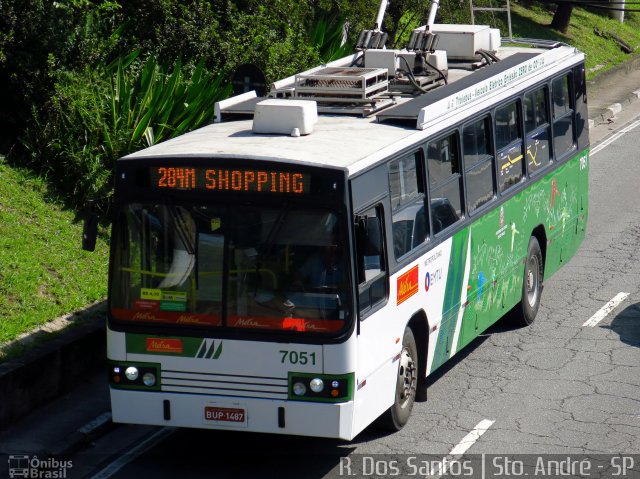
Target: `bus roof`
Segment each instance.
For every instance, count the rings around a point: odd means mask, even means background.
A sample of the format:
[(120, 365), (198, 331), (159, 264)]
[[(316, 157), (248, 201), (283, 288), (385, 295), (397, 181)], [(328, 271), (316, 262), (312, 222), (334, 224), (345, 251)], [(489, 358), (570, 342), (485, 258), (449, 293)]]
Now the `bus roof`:
[(258, 159), (348, 168), (359, 161), (368, 158), (408, 137), (420, 133), (414, 128), (380, 123), (374, 118), (367, 118), (339, 115), (320, 115), (312, 134), (296, 137), (285, 135), (261, 134), (252, 133), (252, 120), (244, 120), (212, 124), (130, 155), (124, 158), (163, 157), (182, 157), (186, 158), (201, 157), (218, 157), (244, 159)]
[[(288, 99), (317, 100), (317, 120), (310, 135), (296, 135), (254, 133), (252, 119), (236, 119), (251, 117), (262, 98), (256, 98), (255, 93), (245, 94), (220, 102), (217, 106), (218, 122), (129, 155), (122, 159), (159, 158), (191, 158), (195, 157), (253, 159), (341, 168), (353, 175), (437, 132), (499, 102), (547, 77), (552, 73), (576, 64), (583, 59), (583, 54), (566, 45), (536, 43), (535, 47), (511, 46), (498, 48), (491, 52), (493, 60), (487, 64), (451, 62), (446, 64), (448, 82), (432, 76), (425, 93), (404, 94), (393, 91), (392, 81), (388, 81), (386, 68), (352, 68), (353, 63), (368, 63), (366, 51), (308, 71), (273, 84), (270, 96)], [(370, 86), (363, 87), (364, 99), (353, 100), (357, 108), (350, 103), (355, 83), (363, 76), (362, 85), (377, 81), (376, 75), (382, 78), (383, 93), (377, 91), (367, 97)], [(396, 61), (401, 56), (411, 58), (412, 52), (393, 50), (377, 50), (370, 56), (375, 64)], [(333, 87), (344, 73), (357, 76), (356, 81), (344, 76), (349, 83), (348, 100), (337, 97), (344, 94)], [(324, 89), (314, 96), (312, 89), (317, 85), (325, 85)], [(528, 45), (537, 41), (525, 40)], [(432, 58), (438, 62), (437, 52)]]

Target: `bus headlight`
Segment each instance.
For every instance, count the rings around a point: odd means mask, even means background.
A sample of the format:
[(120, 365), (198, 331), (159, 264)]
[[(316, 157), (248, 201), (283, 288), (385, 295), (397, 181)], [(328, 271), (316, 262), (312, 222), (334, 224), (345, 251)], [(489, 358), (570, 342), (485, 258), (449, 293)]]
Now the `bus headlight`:
[(318, 393), (322, 392), (324, 388), (324, 383), (322, 379), (320, 378), (315, 378), (310, 381), (310, 388), (313, 392)]
[(354, 373), (333, 375), (312, 373), (301, 373), (289, 372), (289, 400), (339, 403), (352, 400), (354, 393)]
[(156, 382), (156, 378), (154, 374), (150, 372), (148, 372), (143, 375), (143, 383), (144, 385), (149, 387), (154, 386)]
[(293, 393), (297, 396), (303, 396), (306, 392), (306, 386), (301, 382), (297, 382), (293, 384)]
[(139, 373), (138, 369), (133, 366), (131, 366), (125, 369), (125, 377), (130, 381), (136, 381), (138, 377)]
[(160, 364), (154, 363), (143, 363), (119, 362), (111, 361), (109, 365), (109, 378), (110, 386), (119, 389), (148, 390), (160, 391), (161, 387), (161, 368)]

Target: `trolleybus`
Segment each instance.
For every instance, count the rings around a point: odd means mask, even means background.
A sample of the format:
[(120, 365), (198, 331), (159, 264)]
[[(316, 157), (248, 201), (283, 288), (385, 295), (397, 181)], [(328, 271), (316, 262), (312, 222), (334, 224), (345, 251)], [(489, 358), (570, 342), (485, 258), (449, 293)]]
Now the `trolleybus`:
[(362, 32), (355, 54), (274, 83), (264, 98), (249, 91), (216, 104), (216, 123), (117, 160), (109, 280), (107, 344), (112, 412), (114, 422), (262, 432), (351, 439), (377, 419), (395, 431), (406, 425), (415, 400), (426, 400), (426, 378), (506, 313), (525, 326), (535, 319), (546, 279), (570, 259), (586, 234), (589, 157), (584, 55), (566, 44), (529, 40), (504, 45), (498, 31), (486, 26), (433, 24), (433, 14), (427, 25), (414, 31), (406, 49), (386, 49), (380, 29)]

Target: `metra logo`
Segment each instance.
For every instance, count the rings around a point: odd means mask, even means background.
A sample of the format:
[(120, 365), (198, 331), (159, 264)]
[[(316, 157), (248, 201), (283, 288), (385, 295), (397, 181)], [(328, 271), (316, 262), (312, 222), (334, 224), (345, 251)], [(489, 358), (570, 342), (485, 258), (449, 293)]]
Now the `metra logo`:
[(235, 322), (234, 326), (239, 327), (250, 327), (255, 328), (266, 327), (267, 325), (261, 323), (251, 318), (241, 318), (243, 319), (239, 319)]
[(166, 353), (174, 353), (181, 354), (183, 351), (183, 344), (181, 339), (152, 338), (146, 338), (146, 348), (147, 352)]
[(188, 315), (180, 315), (176, 322), (179, 323), (193, 324), (197, 324), (201, 323), (201, 318), (198, 317), (194, 315), (190, 315), (186, 314)]
[(400, 276), (397, 280), (397, 303), (398, 305), (405, 301), (417, 292), (419, 288), (418, 279), (418, 267), (416, 264), (412, 269)]
[(146, 312), (135, 312), (132, 319), (134, 320), (147, 321), (155, 321), (160, 319), (156, 317), (156, 316), (150, 313)]

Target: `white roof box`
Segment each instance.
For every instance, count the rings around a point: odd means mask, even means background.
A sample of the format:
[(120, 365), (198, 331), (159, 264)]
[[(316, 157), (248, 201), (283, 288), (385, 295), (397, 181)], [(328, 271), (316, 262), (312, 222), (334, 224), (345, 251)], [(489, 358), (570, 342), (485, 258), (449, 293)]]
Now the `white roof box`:
[(489, 26), (483, 25), (433, 24), (432, 33), (438, 34), (439, 38), (437, 45), (438, 50), (446, 50), (448, 59), (469, 60), (477, 59), (476, 51), (480, 49), (491, 50), (492, 48), (491, 30)]
[(317, 105), (315, 101), (303, 100), (275, 99), (267, 99), (256, 104), (253, 122), (253, 132), (263, 134), (284, 134), (293, 136), (306, 135), (311, 133), (318, 118), (317, 111)]

